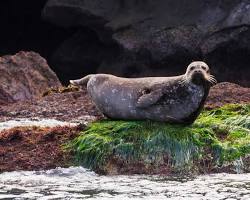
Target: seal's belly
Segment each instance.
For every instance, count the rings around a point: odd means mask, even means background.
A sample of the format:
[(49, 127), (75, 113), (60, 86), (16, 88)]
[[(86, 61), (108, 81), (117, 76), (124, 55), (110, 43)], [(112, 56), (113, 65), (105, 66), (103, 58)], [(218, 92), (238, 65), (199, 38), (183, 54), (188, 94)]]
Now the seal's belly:
[(149, 112), (156, 112), (156, 115), (159, 114), (159, 117), (163, 122), (165, 118), (166, 119), (180, 120), (188, 117), (199, 108), (202, 100), (205, 94), (204, 90), (202, 88), (198, 87), (189, 87), (185, 89), (187, 90), (181, 90), (181, 92), (176, 91), (175, 90), (171, 97), (167, 93), (155, 106), (151, 107)]

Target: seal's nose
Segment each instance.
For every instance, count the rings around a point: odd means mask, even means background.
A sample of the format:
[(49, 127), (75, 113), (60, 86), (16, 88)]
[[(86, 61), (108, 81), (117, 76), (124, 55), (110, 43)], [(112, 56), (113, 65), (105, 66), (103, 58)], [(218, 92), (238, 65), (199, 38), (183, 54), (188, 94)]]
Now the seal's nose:
[(197, 69), (198, 70), (193, 71), (196, 73), (202, 73), (202, 71)]

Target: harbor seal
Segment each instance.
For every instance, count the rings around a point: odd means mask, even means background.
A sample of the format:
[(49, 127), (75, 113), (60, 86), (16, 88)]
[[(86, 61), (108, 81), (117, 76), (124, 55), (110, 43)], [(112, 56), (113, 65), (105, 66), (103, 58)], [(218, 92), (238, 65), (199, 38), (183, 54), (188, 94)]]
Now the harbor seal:
[(106, 74), (98, 74), (88, 75), (81, 79), (69, 81), (72, 85), (81, 86), (87, 85), (87, 90), (98, 109), (106, 116), (113, 119), (138, 120), (149, 120), (160, 121), (176, 123), (192, 124), (199, 114), (207, 96), (211, 85), (216, 83), (215, 78), (210, 73), (208, 65), (201, 61), (195, 61), (188, 66), (185, 74), (179, 76), (169, 77), (156, 77), (134, 78), (124, 78)]

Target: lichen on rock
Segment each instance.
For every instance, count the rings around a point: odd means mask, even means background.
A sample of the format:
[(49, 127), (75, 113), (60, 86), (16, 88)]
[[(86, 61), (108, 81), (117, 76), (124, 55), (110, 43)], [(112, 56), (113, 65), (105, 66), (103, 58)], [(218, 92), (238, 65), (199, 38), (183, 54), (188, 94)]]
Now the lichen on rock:
[[(200, 173), (230, 170), (235, 170), (238, 166), (234, 166), (238, 161), (243, 162), (247, 159), (250, 153), (250, 105), (245, 105), (236, 104), (232, 105), (228, 105), (212, 110), (204, 110), (194, 124), (188, 126), (146, 121), (118, 121), (104, 120), (92, 123), (74, 140), (67, 144), (67, 148), (74, 151), (77, 163), (101, 173), (116, 174), (147, 173), (147, 174), (181, 172), (181, 173), (194, 172)], [(249, 166), (245, 165), (241, 170), (249, 171)]]

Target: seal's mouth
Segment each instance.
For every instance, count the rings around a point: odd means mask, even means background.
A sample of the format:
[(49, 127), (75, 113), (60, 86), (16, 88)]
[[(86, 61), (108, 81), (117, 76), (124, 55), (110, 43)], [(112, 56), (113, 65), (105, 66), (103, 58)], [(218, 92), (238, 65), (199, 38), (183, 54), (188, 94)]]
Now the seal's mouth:
[(203, 72), (201, 71), (197, 71), (193, 73), (191, 77), (191, 79), (193, 83), (198, 85), (202, 84), (207, 81), (207, 80)]

